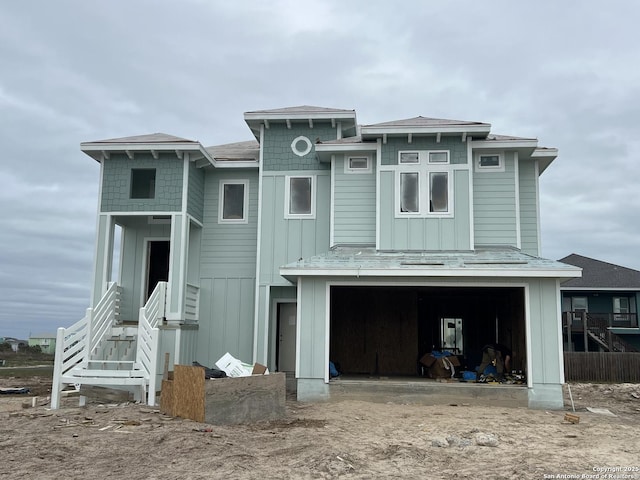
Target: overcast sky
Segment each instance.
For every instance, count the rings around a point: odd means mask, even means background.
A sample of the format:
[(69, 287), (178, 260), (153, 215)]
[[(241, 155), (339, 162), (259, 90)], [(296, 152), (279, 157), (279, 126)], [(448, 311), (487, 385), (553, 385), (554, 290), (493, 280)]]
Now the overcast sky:
[(0, 336), (26, 337), (76, 323), (89, 305), (100, 165), (79, 151), (79, 142), (156, 132), (163, 132), (200, 141), (205, 146), (253, 139), (243, 119), (244, 111), (302, 105), (355, 109), (361, 125), (419, 116), (490, 122), (494, 133), (539, 138), (539, 145), (559, 148), (559, 157), (541, 177), (542, 256), (556, 260), (573, 252), (640, 270), (640, 3), (636, 1), (393, 1), (179, 1), (24, 1), (0, 2), (0, 210)]

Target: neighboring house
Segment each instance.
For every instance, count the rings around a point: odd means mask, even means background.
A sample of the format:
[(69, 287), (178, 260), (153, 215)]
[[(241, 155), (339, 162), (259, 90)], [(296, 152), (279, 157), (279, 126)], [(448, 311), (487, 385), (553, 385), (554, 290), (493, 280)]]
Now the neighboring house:
[[(131, 388), (154, 404), (166, 352), (170, 365), (195, 361), (212, 366), (226, 351), (246, 362), (254, 361), (295, 376), (298, 400), (322, 400), (330, 397), (329, 360), (339, 362), (344, 374), (418, 375), (418, 358), (436, 347), (476, 359), (485, 343), (500, 341), (515, 350), (514, 368), (527, 370), (530, 407), (562, 408), (562, 340), (557, 322), (560, 309), (558, 281), (579, 276), (581, 269), (540, 257), (539, 176), (557, 156), (557, 149), (539, 147), (536, 139), (491, 134), (491, 124), (420, 117), (371, 125), (357, 125), (355, 111), (305, 106), (244, 113), (244, 118), (255, 140), (204, 148), (199, 142), (160, 133), (83, 143), (80, 149), (100, 163), (101, 174), (95, 268), (90, 308), (83, 320), (59, 332), (52, 405), (57, 406), (59, 390), (63, 385), (89, 383)], [(113, 253), (119, 252), (119, 269), (112, 271)]]
[(51, 354), (55, 353), (56, 338), (56, 334), (45, 333), (41, 333), (43, 334), (30, 335), (28, 342), (29, 346), (40, 346), (42, 353)]
[(20, 346), (25, 346), (29, 343), (25, 340), (23, 340), (12, 337), (0, 337), (0, 343), (7, 343), (12, 346), (11, 347), (14, 352), (16, 352), (19, 350)]
[(562, 293), (562, 320), (565, 351), (640, 351), (640, 330), (638, 320), (638, 305), (640, 301), (640, 271), (571, 253), (558, 261), (582, 268), (582, 277), (567, 280), (561, 283), (560, 289)]

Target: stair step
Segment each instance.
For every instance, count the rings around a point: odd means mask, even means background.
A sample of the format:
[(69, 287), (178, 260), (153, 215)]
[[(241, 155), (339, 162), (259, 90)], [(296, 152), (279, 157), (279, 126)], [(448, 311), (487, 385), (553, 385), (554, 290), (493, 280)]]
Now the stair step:
[(71, 376), (77, 377), (100, 378), (104, 379), (109, 378), (119, 379), (134, 378), (145, 378), (145, 372), (141, 370), (101, 370), (78, 368), (74, 368), (70, 370)]

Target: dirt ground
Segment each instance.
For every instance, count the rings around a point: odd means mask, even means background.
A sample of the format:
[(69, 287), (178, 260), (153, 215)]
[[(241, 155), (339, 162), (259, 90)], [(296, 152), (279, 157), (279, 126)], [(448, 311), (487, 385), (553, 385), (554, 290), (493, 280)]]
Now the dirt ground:
[[(44, 405), (23, 409), (22, 402), (29, 403), (29, 397), (0, 396), (0, 477), (13, 479), (94, 478), (165, 479), (261, 479), (284, 478), (321, 479), (408, 478), (447, 479), (640, 478), (640, 384), (571, 384), (571, 390), (579, 423), (564, 422), (564, 415), (572, 410), (567, 390), (565, 411), (552, 411), (459, 405), (428, 406), (354, 401), (301, 404), (292, 399), (287, 401), (287, 416), (284, 420), (237, 426), (214, 426), (166, 416), (154, 408), (136, 404), (93, 404), (80, 408), (75, 398), (66, 398), (60, 410), (52, 411)], [(46, 395), (51, 380), (37, 378), (0, 380), (0, 386), (28, 386), (35, 394)], [(585, 407), (608, 409), (612, 415), (588, 412)]]

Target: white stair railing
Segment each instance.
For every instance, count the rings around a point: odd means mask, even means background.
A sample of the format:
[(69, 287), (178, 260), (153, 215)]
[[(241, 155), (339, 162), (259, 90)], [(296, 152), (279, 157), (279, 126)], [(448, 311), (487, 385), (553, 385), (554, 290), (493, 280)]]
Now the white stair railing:
[(158, 325), (165, 316), (167, 282), (159, 282), (144, 307), (141, 308), (139, 314), (136, 362), (136, 367), (144, 371), (149, 378), (148, 395), (148, 404), (152, 406), (155, 405), (155, 401), (158, 354), (158, 340), (159, 334)]
[(58, 328), (57, 332), (51, 401), (52, 408), (58, 408), (63, 377), (72, 369), (78, 366), (87, 366), (91, 354), (96, 346), (109, 330), (109, 327), (118, 319), (119, 291), (119, 286), (115, 282), (109, 284), (107, 291), (95, 308), (87, 308), (84, 318), (67, 328)]

